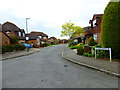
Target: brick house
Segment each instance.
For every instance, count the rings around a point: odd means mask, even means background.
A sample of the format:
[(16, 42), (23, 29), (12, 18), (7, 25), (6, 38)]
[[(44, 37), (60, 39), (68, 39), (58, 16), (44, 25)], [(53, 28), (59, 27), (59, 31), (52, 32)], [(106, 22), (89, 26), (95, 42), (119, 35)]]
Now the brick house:
[(91, 28), (91, 26), (86, 26), (88, 27), (84, 27), (85, 34), (84, 32), (85, 36), (85, 44), (88, 44), (90, 42), (88, 41), (90, 37), (93, 37), (93, 35), (90, 30)]
[(11, 38), (17, 38), (18, 40), (19, 45), (20, 44), (25, 42), (26, 40), (25, 33), (24, 29), (21, 29), (14, 24), (10, 22), (4, 22), (6, 23), (2, 24), (2, 32)]
[(49, 43), (56, 43), (57, 38), (53, 37), (50, 37), (48, 40)]
[(103, 14), (94, 14), (92, 20), (89, 21), (89, 22), (91, 25), (90, 31), (93, 35), (95, 41), (100, 44), (102, 43), (101, 36), (101, 23)]
[(27, 42), (32, 45), (34, 46), (32, 47), (40, 47), (42, 45), (40, 44), (47, 43), (48, 43), (48, 35), (42, 32), (33, 32), (35, 31), (31, 32), (30, 34), (26, 34), (26, 37), (30, 38), (29, 39)]
[(66, 39), (62, 39), (59, 41), (59, 45), (60, 44), (68, 43), (68, 40)]
[(85, 33), (85, 44), (88, 44), (88, 39), (91, 37), (93, 37), (95, 41), (99, 44), (101, 44), (102, 43), (101, 38), (101, 23), (103, 14), (94, 14), (93, 17), (89, 22), (89, 24), (92, 26), (84, 27)]
[(7, 34), (2, 31), (2, 25), (0, 23), (0, 46), (10, 45), (10, 38)]

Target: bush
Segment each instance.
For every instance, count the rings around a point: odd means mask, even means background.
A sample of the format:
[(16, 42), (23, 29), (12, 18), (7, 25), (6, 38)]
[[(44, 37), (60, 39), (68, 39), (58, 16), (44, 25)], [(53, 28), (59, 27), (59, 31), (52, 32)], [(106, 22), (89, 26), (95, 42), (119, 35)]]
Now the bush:
[(83, 55), (84, 51), (84, 47), (82, 45), (78, 47), (77, 50), (77, 54), (79, 55)]
[(2, 49), (2, 53), (9, 52), (10, 52), (14, 51), (14, 46), (10, 45), (5, 45), (7, 46), (3, 46)]
[(97, 42), (95, 42), (93, 37), (90, 37), (88, 41), (89, 41), (88, 45), (91, 46), (93, 46), (97, 44)]
[(88, 53), (83, 53), (84, 56), (93, 57), (93, 55)]
[(49, 43), (52, 45), (56, 45), (56, 43), (54, 42)]
[(84, 43), (80, 43), (78, 44), (77, 45), (77, 46), (81, 46), (82, 45), (83, 47)]
[(69, 47), (72, 46), (74, 46), (78, 44), (77, 42), (70, 42)]
[(88, 53), (83, 53), (84, 56), (88, 56)]
[(17, 45), (7, 45), (2, 47), (2, 53), (15, 51), (18, 50), (24, 50), (25, 48), (25, 46), (24, 45), (20, 45), (16, 44)]
[(48, 45), (48, 43), (43, 43), (42, 45), (43, 47), (47, 47)]
[[(109, 51), (101, 50), (97, 50), (97, 57), (108, 58), (109, 58)], [(102, 44), (98, 44), (92, 47), (92, 55), (95, 56), (95, 49), (96, 47), (100, 48), (104, 48)]]
[(16, 44), (12, 46), (15, 48), (13, 49), (18, 50), (24, 50), (26, 47), (23, 45)]
[(113, 57), (112, 55), (113, 58), (118, 58), (119, 60), (120, 56), (120, 46), (119, 48), (120, 42), (120, 34), (119, 36), (120, 32), (120, 21), (119, 23), (120, 19), (120, 9), (119, 11), (120, 7), (120, 2), (109, 2), (109, 3), (105, 9), (102, 22), (101, 28), (102, 28), (101, 32), (102, 36), (102, 41), (104, 46), (107, 47), (112, 48), (112, 53)]
[(70, 49), (76, 49), (80, 47), (81, 46), (70, 46)]

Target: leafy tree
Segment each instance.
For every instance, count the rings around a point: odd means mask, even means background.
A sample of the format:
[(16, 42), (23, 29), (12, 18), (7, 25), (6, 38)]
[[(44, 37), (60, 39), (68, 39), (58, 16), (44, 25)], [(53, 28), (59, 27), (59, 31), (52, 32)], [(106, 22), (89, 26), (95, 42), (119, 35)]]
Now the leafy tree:
[(114, 58), (120, 58), (120, 46), (119, 48), (120, 44), (120, 34), (119, 36), (120, 32), (120, 21), (119, 23), (120, 19), (120, 2), (109, 2), (109, 3), (106, 8), (104, 12), (102, 23), (102, 28), (101, 26), (102, 30), (102, 42), (104, 47), (111, 47), (112, 49), (112, 54)]
[(77, 35), (81, 35), (79, 34), (83, 35), (83, 31), (84, 32), (82, 28), (79, 26), (75, 26), (75, 24), (73, 23), (71, 23), (71, 20), (70, 22), (63, 24), (62, 27), (61, 36), (66, 36), (73, 37)]

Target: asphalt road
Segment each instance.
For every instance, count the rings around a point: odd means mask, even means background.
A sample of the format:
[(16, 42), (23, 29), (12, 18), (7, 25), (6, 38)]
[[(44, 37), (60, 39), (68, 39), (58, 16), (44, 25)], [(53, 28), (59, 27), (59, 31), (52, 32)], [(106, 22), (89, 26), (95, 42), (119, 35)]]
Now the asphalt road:
[(118, 88), (118, 78), (113, 76), (108, 75), (100, 72), (94, 71), (96, 70), (89, 69), (85, 67), (74, 64), (65, 60), (61, 57), (61, 53), (63, 49), (66, 45), (56, 45), (54, 46), (41, 49), (41, 51), (28, 56), (21, 57), (13, 59), (2, 61), (2, 87), (5, 88)]

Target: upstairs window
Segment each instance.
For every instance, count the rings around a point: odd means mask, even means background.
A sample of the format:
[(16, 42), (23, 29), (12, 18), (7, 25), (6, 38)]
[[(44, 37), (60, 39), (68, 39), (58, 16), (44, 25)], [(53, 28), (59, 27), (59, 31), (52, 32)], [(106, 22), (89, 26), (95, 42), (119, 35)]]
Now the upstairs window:
[(23, 37), (25, 37), (25, 33), (23, 33)]
[(8, 36), (10, 33), (9, 31), (6, 32)]
[(21, 36), (21, 32), (17, 33), (20, 35), (18, 36)]
[(43, 37), (43, 39), (47, 39), (47, 37)]
[(40, 36), (38, 36), (38, 38), (43, 38)]

